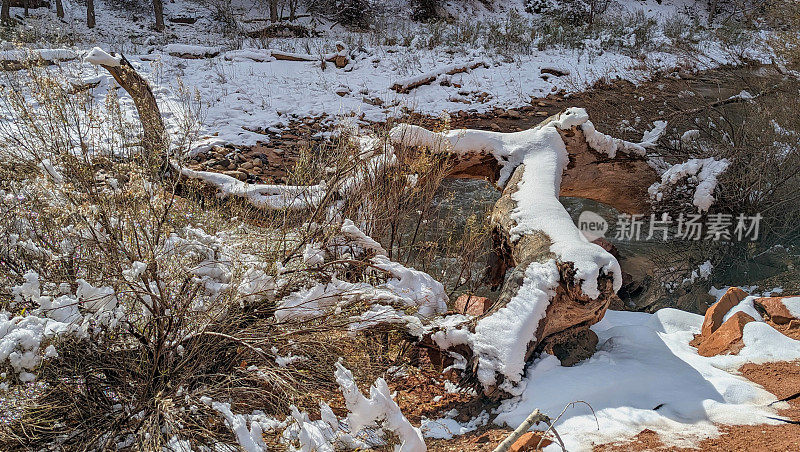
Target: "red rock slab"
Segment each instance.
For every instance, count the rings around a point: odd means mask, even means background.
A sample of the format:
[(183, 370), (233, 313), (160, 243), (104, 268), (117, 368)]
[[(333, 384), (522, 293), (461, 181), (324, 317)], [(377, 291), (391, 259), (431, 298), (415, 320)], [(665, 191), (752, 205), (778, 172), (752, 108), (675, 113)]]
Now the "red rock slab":
[[(553, 442), (547, 439), (542, 439), (542, 432), (526, 432), (511, 445), (508, 452), (520, 452), (540, 450)], [(541, 439), (541, 448), (537, 449), (536, 447), (539, 443)]]
[(455, 305), (455, 309), (458, 313), (465, 314), (469, 314), (475, 316), (480, 316), (490, 309), (493, 303), (489, 298), (467, 294), (463, 294), (457, 298)]
[(722, 354), (737, 354), (743, 347), (743, 329), (746, 324), (755, 320), (753, 317), (741, 311), (734, 314), (710, 335), (703, 338), (697, 347), (699, 355), (706, 357), (714, 356)]
[(789, 310), (786, 306), (786, 303), (791, 303), (798, 306), (798, 311), (800, 311), (800, 297), (762, 297), (754, 300), (754, 304), (763, 309), (769, 318), (771, 320), (777, 324), (788, 324), (793, 320), (798, 320)]
[(731, 309), (742, 301), (748, 294), (738, 287), (730, 287), (720, 300), (707, 309), (701, 331), (701, 336), (708, 337), (718, 329), (722, 325), (724, 317)]

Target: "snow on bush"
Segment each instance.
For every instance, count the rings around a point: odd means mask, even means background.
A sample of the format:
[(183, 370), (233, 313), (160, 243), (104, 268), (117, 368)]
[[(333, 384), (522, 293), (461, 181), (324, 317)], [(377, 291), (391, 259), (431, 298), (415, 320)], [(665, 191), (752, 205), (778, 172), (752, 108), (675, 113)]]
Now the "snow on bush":
[(399, 437), (401, 444), (396, 450), (400, 452), (421, 452), (427, 450), (420, 430), (412, 426), (402, 413), (390, 393), (388, 386), (383, 378), (378, 378), (370, 388), (370, 398), (365, 397), (359, 389), (354, 380), (351, 372), (344, 367), (341, 363), (337, 363), (335, 372), (336, 380), (342, 391), (347, 408), (350, 412), (347, 417), (351, 429), (356, 432), (380, 422), (384, 429), (391, 431)]
[(689, 179), (696, 186), (692, 202), (699, 212), (707, 212), (715, 200), (713, 195), (717, 185), (718, 178), (728, 167), (731, 163), (726, 159), (718, 160), (714, 158), (707, 158), (703, 159), (691, 159), (685, 162), (673, 165), (661, 174), (661, 182), (657, 182), (650, 186), (648, 190), (651, 198), (656, 201), (661, 201), (666, 190), (685, 179)]

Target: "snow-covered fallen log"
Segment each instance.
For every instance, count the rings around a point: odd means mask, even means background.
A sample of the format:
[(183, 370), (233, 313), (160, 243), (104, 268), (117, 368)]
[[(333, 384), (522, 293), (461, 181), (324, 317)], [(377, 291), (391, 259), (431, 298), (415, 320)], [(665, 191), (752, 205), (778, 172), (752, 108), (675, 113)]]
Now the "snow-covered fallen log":
[[(588, 327), (600, 320), (621, 285), (621, 270), (615, 258), (582, 235), (558, 199), (565, 176), (572, 167), (579, 154), (597, 161), (615, 157), (618, 150), (628, 154), (625, 160), (639, 173), (634, 176), (647, 181), (655, 179), (655, 172), (644, 161), (644, 149), (653, 145), (659, 132), (651, 133), (639, 144), (622, 141), (596, 131), (584, 109), (571, 108), (531, 129), (513, 134), (471, 130), (455, 130), (444, 133), (435, 133), (416, 126), (401, 125), (390, 131), (390, 139), (401, 145), (426, 147), (436, 152), (446, 152), (485, 165), (487, 155), (497, 160), (494, 183), (503, 188), (503, 193), (493, 209), (492, 220), (496, 256), (491, 270), (498, 284), (503, 283), (501, 294), (492, 308), (484, 315), (469, 321), (445, 322), (422, 339), (423, 345), (444, 351), (454, 359), (454, 365), (462, 370), (465, 383), (482, 387), (485, 394), (493, 397), (516, 393), (526, 364), (535, 354), (545, 351), (568, 363), (590, 356), (598, 339)], [(641, 209), (647, 198), (647, 184), (629, 179), (635, 189), (633, 194), (642, 204), (620, 203), (631, 210)], [(508, 268), (513, 268), (511, 275), (502, 282)], [(463, 171), (471, 165), (460, 165)]]
[(479, 67), (488, 67), (488, 64), (482, 60), (465, 63), (460, 63), (441, 67), (419, 75), (396, 81), (390, 88), (399, 93), (404, 94), (408, 93), (412, 90), (421, 86), (433, 83), (440, 77), (446, 75), (454, 75), (460, 73), (468, 72)]
[(68, 49), (20, 49), (18, 50), (8, 50), (0, 51), (0, 69), (5, 70), (17, 70), (32, 66), (39, 66), (52, 65), (62, 61), (68, 61), (77, 59), (78, 55), (76, 52)]
[[(486, 395), (497, 397), (518, 392), (525, 364), (535, 355), (546, 350), (568, 364), (593, 354), (597, 338), (588, 327), (600, 321), (621, 285), (622, 275), (617, 260), (598, 245), (589, 242), (577, 228), (557, 197), (569, 186), (576, 195), (596, 199), (629, 212), (643, 211), (648, 201), (648, 187), (658, 179), (645, 159), (646, 148), (652, 147), (666, 124), (659, 124), (637, 144), (610, 137), (596, 130), (583, 109), (571, 108), (530, 129), (513, 134), (463, 129), (439, 133), (403, 123), (390, 131), (388, 140), (397, 146), (422, 147), (454, 157), (454, 174), (482, 174), (504, 191), (493, 210), (492, 221), (495, 243), (492, 273), (495, 285), (504, 285), (498, 299), (485, 315), (472, 319), (462, 316), (440, 319), (445, 302), (435, 295), (436, 308), (422, 310), (413, 318), (386, 305), (376, 305), (364, 316), (353, 320), (366, 328), (383, 323), (402, 323), (414, 328), (409, 332), (427, 346), (444, 351), (455, 359), (455, 366), (462, 370), (465, 383), (481, 387)], [(249, 185), (230, 176), (198, 171), (182, 170), (181, 176), (201, 180), (223, 195), (241, 196), (260, 208), (314, 207), (327, 189), (346, 195), (360, 185), (357, 177), (340, 187), (293, 187)], [(336, 281), (293, 294), (279, 303), (279, 312), (292, 312), (313, 305), (312, 313), (322, 313), (355, 295), (378, 303), (387, 292), (407, 294), (399, 298), (390, 295), (384, 298), (395, 305), (421, 305), (414, 296), (430, 299), (429, 295), (414, 292), (432, 284), (414, 284), (396, 273), (397, 287), (356, 287), (349, 283)], [(91, 57), (130, 86), (129, 73), (135, 73), (123, 59), (97, 51)], [(371, 264), (394, 274), (396, 264), (378, 254)], [(385, 164), (397, 164), (398, 156), (414, 156), (413, 151), (375, 157)], [(146, 114), (158, 114), (157, 107)], [(402, 274), (414, 271), (403, 267)], [(368, 237), (357, 237), (364, 244)]]
[(192, 59), (211, 58), (220, 54), (222, 48), (195, 45), (179, 44), (169, 44), (163, 48), (165, 52), (172, 56), (185, 59)]

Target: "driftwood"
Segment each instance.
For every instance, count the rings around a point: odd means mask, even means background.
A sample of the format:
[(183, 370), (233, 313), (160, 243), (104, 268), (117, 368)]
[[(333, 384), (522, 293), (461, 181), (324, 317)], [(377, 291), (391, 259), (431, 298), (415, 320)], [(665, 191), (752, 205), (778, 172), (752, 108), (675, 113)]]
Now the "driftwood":
[(0, 70), (7, 71), (14, 71), (36, 67), (41, 67), (54, 65), (61, 61), (69, 61), (77, 58), (77, 54), (68, 55), (62, 52), (60, 55), (58, 50), (52, 51), (55, 53), (49, 53), (45, 51), (35, 50), (30, 51), (24, 50), (15, 50), (0, 53)]
[[(561, 180), (560, 194), (596, 200), (628, 213), (642, 213), (648, 210), (648, 187), (657, 180), (657, 173), (647, 163), (644, 157), (636, 155), (621, 155), (613, 159), (589, 147), (580, 125), (564, 130), (558, 129), (569, 156), (569, 163), (564, 169)], [(613, 275), (600, 273), (597, 281), (599, 296), (592, 298), (584, 294), (573, 263), (557, 261), (559, 283), (535, 332), (536, 341), (528, 344), (524, 361), (528, 361), (543, 351), (558, 357), (564, 365), (571, 365), (592, 355), (598, 338), (589, 327), (602, 319), (610, 303), (616, 300)], [(515, 297), (523, 285), (527, 268), (532, 264), (545, 262), (556, 257), (551, 251), (552, 240), (540, 230), (528, 233), (513, 241), (510, 232), (516, 224), (511, 215), (518, 203), (512, 198), (528, 168), (520, 164), (505, 185), (501, 197), (492, 209), (491, 222), (494, 246), (490, 256), (487, 280), (493, 288), (502, 287), (499, 297), (487, 312), (469, 322), (467, 329), (474, 333), (478, 322), (497, 313)], [(422, 339), (420, 346), (427, 348), (433, 362), (444, 368), (453, 363), (452, 355), (459, 355), (466, 360), (467, 366), (462, 372), (462, 385), (478, 387), (479, 359), (467, 345), (459, 344), (442, 350), (430, 336)], [(488, 152), (455, 153), (450, 176), (486, 179), (494, 183), (498, 182), (500, 167), (495, 157)], [(501, 388), (504, 376), (499, 375), (496, 384), (482, 387), (484, 395), (492, 398), (502, 398), (507, 392)], [(554, 116), (545, 120), (538, 127), (542, 127), (558, 118)]]
[(275, 50), (270, 51), (272, 56), (277, 60), (307, 62), (321, 61), (332, 62), (338, 68), (344, 68), (349, 62), (347, 55), (347, 48), (341, 43), (337, 43), (337, 52), (332, 54), (326, 54), (319, 57), (307, 54), (302, 54), (286, 52)]

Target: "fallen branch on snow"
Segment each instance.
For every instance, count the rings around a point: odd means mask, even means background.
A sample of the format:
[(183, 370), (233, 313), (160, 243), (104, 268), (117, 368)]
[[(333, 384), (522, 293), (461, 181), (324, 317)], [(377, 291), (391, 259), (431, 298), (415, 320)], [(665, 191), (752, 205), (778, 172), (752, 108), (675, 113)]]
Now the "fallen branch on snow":
[(412, 90), (421, 86), (433, 83), (442, 75), (454, 75), (460, 73), (468, 72), (479, 67), (489, 67), (485, 61), (481, 60), (467, 63), (461, 63), (438, 68), (426, 73), (420, 75), (397, 81), (391, 87), (392, 90), (402, 94), (407, 94)]

